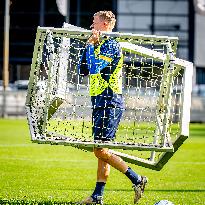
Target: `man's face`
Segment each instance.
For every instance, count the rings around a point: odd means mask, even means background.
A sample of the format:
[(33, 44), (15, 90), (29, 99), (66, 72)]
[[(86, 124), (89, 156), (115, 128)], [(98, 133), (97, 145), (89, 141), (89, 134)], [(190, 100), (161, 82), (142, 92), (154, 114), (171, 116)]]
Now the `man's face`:
[(89, 27), (99, 31), (106, 31), (107, 29), (107, 22), (99, 18), (99, 16), (95, 15), (97, 16), (94, 16), (93, 20), (93, 24)]

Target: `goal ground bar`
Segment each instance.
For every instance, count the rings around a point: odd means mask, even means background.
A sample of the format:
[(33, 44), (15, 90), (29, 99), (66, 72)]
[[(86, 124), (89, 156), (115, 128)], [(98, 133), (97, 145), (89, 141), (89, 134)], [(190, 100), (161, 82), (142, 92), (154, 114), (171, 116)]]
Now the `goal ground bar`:
[[(144, 159), (131, 155), (116, 151), (112, 150), (110, 150), (110, 152), (119, 156), (125, 161), (129, 163), (133, 164), (147, 168), (158, 171), (160, 171), (169, 160), (175, 153), (188, 137), (188, 136), (181, 135), (181, 136), (176, 139), (173, 144), (173, 148), (175, 150), (172, 152), (167, 152), (163, 153), (161, 157), (155, 162), (148, 159)], [(32, 142), (40, 144), (62, 145), (70, 145), (76, 148), (78, 148), (87, 151), (93, 151), (93, 148), (88, 146), (84, 146), (84, 144), (77, 143), (73, 144), (69, 144), (62, 140), (57, 141), (55, 140), (49, 140), (35, 139), (37, 140), (32, 140)]]
[(55, 136), (49, 134), (49, 136), (53, 136), (51, 137), (47, 137), (44, 139), (35, 139), (31, 141), (39, 143), (45, 143), (59, 145), (69, 145), (80, 148), (80, 149), (91, 148), (90, 150), (92, 150), (92, 148), (100, 148), (119, 149), (130, 150), (130, 149), (134, 150), (143, 151), (147, 151), (166, 152), (174, 152), (174, 147), (171, 145), (167, 146), (163, 146), (154, 144), (138, 143), (128, 143), (112, 142), (92, 141), (80, 141), (79, 139), (69, 138), (65, 136), (61, 135), (56, 135), (55, 133)]
[(181, 135), (180, 137), (179, 137), (173, 142), (174, 152), (167, 152), (163, 153), (161, 157), (156, 162), (139, 158), (138, 157), (127, 154), (126, 154), (112, 150), (111, 151), (112, 153), (117, 155), (119, 156), (125, 161), (129, 163), (133, 164), (147, 168), (158, 171), (160, 171), (169, 160), (175, 153), (178, 149), (184, 142), (188, 137), (188, 136)]

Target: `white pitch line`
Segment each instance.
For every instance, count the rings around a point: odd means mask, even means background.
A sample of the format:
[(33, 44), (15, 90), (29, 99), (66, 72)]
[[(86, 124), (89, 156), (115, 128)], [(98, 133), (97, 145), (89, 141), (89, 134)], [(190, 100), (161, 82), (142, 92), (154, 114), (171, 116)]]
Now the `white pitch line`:
[(180, 164), (194, 164), (198, 165), (205, 164), (205, 162), (173, 162), (171, 163)]
[(96, 161), (94, 160), (71, 160), (55, 159), (42, 159), (28, 158), (12, 157), (0, 157), (0, 160), (14, 160), (25, 161), (40, 162), (44, 161), (45, 163), (45, 161), (54, 162), (85, 162), (83, 163), (92, 162)]
[(37, 144), (0, 144), (0, 147), (28, 147), (37, 146)]

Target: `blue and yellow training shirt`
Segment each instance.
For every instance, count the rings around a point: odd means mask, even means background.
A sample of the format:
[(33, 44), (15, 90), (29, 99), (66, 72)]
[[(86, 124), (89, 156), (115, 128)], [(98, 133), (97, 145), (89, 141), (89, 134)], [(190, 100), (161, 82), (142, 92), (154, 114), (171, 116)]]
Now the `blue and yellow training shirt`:
[(121, 53), (121, 49), (119, 44), (116, 40), (112, 38), (107, 39), (102, 41), (99, 45), (95, 46), (91, 44), (88, 44), (83, 53), (79, 67), (79, 73), (85, 75), (90, 75), (90, 94), (93, 108), (97, 108), (114, 107), (123, 108), (122, 87), (122, 68), (123, 58)]

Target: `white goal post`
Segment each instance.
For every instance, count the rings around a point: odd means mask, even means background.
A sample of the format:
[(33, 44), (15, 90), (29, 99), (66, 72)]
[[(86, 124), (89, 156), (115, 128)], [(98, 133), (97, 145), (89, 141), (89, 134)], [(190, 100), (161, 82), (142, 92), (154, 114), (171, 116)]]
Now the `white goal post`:
[(69, 145), (87, 150), (91, 150), (95, 147), (107, 147), (127, 161), (153, 169), (159, 170), (168, 160), (189, 135), (189, 128), (192, 82), (193, 64), (189, 62), (176, 57), (178, 38), (173, 37), (135, 34), (114, 32), (108, 33), (102, 33), (101, 38), (111, 37), (119, 41), (124, 54), (123, 75), (123, 95), (125, 99), (125, 111), (116, 135), (116, 141), (112, 142), (93, 141), (92, 132), (91, 106), (90, 99), (88, 92), (89, 86), (89, 78), (83, 78), (78, 72), (78, 66), (86, 41), (91, 34), (90, 30), (83, 29), (66, 23), (63, 28), (38, 27), (35, 44), (30, 75), (26, 106), (27, 115), (32, 141), (39, 143), (45, 143)]

